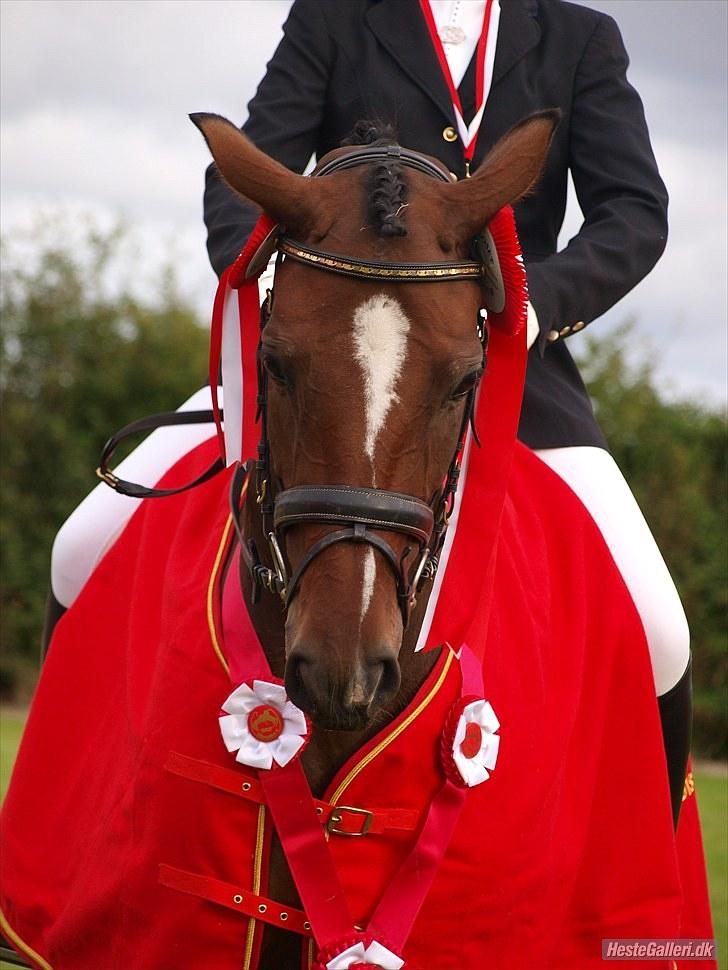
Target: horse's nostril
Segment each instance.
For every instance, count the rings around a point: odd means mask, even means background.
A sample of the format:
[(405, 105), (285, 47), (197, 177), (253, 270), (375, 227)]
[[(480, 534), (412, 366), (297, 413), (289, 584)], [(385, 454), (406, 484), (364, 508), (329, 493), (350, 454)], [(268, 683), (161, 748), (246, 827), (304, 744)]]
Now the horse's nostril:
[(309, 661), (301, 655), (293, 654), (288, 659), (285, 669), (284, 680), (287, 695), (295, 705), (313, 716), (316, 712), (315, 705), (315, 696), (312, 691), (307, 688), (306, 675), (310, 666)]
[(401, 682), (401, 674), (399, 664), (396, 658), (390, 657), (386, 657), (377, 662), (382, 668), (376, 695), (377, 701), (381, 703), (393, 697), (399, 690)]

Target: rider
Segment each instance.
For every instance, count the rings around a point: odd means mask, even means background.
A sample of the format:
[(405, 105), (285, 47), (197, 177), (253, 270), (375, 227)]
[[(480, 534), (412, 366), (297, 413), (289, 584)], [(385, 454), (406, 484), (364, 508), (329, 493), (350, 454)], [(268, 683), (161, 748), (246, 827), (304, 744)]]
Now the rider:
[[(491, 146), (515, 123), (540, 108), (560, 107), (562, 116), (541, 182), (515, 209), (526, 264), (530, 297), (528, 335), (530, 350), (519, 436), (572, 487), (595, 519), (630, 590), (646, 631), (665, 738), (674, 816), (678, 813), (689, 743), (691, 701), (689, 633), (681, 603), (658, 548), (594, 418), (588, 396), (565, 341), (609, 309), (651, 270), (665, 246), (667, 195), (652, 153), (640, 98), (626, 79), (627, 55), (614, 20), (589, 8), (556, 0), (468, 0), (294, 0), (284, 34), (253, 100), (243, 129), (257, 146), (296, 171), (340, 144), (359, 120), (372, 117), (395, 126), (400, 144), (439, 157), (459, 179), (477, 167)], [(96, 562), (130, 513), (134, 501), (96, 490), (61, 529), (53, 553), (53, 590), (63, 606), (68, 606), (84, 577), (80, 561)], [(238, 255), (258, 215), (230, 191), (211, 166), (207, 174), (205, 205), (209, 256), (218, 275)], [(195, 444), (178, 428), (168, 453), (161, 455), (157, 443), (172, 432), (156, 432), (130, 459), (123, 476), (159, 478), (174, 459)], [(557, 236), (563, 220), (569, 171), (585, 218), (581, 229), (564, 250), (556, 252)], [(489, 91), (469, 163), (465, 144), (478, 122), (479, 50)], [(446, 71), (458, 91), (463, 125), (458, 127)], [(439, 36), (444, 56), (438, 58), (431, 28)], [(196, 396), (183, 407), (201, 407)], [(490, 44), (480, 37), (488, 23)]]

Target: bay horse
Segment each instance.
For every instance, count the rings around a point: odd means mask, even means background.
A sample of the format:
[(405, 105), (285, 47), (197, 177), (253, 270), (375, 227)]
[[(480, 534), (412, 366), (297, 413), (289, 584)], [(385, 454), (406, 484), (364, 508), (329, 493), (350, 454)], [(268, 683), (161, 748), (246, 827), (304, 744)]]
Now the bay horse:
[[(521, 122), (494, 147), (473, 177), (457, 183), (437, 160), (379, 141), (337, 149), (320, 161), (313, 179), (295, 175), (254, 147), (236, 127), (217, 115), (194, 115), (224, 179), (282, 226), (274, 288), (263, 306), (258, 361), (261, 442), (238, 520), (243, 480), (236, 472), (232, 497), (240, 542), (230, 542), (226, 475), (163, 503), (145, 502), (55, 632), (3, 815), (6, 867), (1, 928), (27, 953), (48, 954), (35, 964), (85, 968), (241, 965), (247, 970), (294, 970), (312, 966), (317, 952), (287, 859), (267, 817), (266, 776), (232, 770), (212, 717), (229, 684), (214, 617), (229, 588), (240, 594), (271, 671), (313, 726), (300, 758), (308, 789), (290, 811), (329, 812), (325, 831), (336, 836), (366, 835), (372, 818), (400, 821), (370, 838), (330, 838), (329, 846), (354, 912), (364, 924), (421, 842), (440, 794), (454, 798), (443, 740), (464, 693), (467, 652), (448, 645), (416, 652), (456, 487), (462, 445), (483, 433), (481, 470), (490, 459), (497, 478), (498, 400), (485, 428), (468, 430), (477, 391), (488, 392), (498, 334), (484, 384), (488, 327), (480, 308), (499, 299), (497, 286), (486, 294), (484, 230), (504, 207), (524, 196), (539, 176), (558, 117), (547, 111)], [(491, 588), (494, 609), (482, 636), (495, 711), (504, 724), (503, 752), (492, 780), (461, 791), (445, 855), (402, 948), (412, 970), (478, 970), (482, 966), (601, 967), (601, 937), (676, 937), (679, 899), (670, 808), (647, 649), (637, 614), (594, 523), (566, 486), (525, 448), (516, 446), (498, 533), (498, 558), (470, 561), (462, 582)], [(380, 959), (341, 962), (341, 951), (316, 967), (377, 966)], [(346, 813), (365, 822), (360, 833), (336, 828)], [(198, 452), (179, 463), (197, 476)], [(525, 361), (523, 333), (508, 345)], [(636, 743), (644, 756), (639, 764), (623, 755)], [(640, 863), (620, 871), (621, 852)]]
[[(267, 393), (265, 425), (270, 452), (267, 486), (275, 496), (294, 486), (325, 487), (349, 484), (377, 496), (389, 492), (417, 498), (434, 513), (484, 366), (483, 334), (477, 325), (484, 294), (470, 279), (427, 285), (328, 273), (293, 257), (276, 269), (273, 303), (261, 337), (260, 354)], [(255, 148), (235, 126), (213, 114), (191, 116), (204, 135), (221, 175), (234, 190), (273, 217), (306, 250), (332, 252), (362, 264), (455, 264), (471, 259), (473, 243), (500, 209), (524, 196), (539, 178), (559, 113), (544, 112), (518, 125), (497, 144), (473, 177), (457, 183), (437, 159), (425, 160), (435, 173), (399, 164), (397, 153), (310, 179), (295, 175)], [(431, 581), (410, 617), (382, 550), (372, 543), (345, 541), (326, 547), (310, 561), (284, 614), (273, 597), (254, 595), (252, 572), (242, 564), (241, 577), (246, 603), (275, 675), (284, 679), (288, 696), (313, 719), (314, 730), (302, 759), (313, 794), (320, 795), (343, 762), (410, 702), (437, 659), (439, 651), (414, 652)], [(301, 514), (301, 522), (286, 530), (284, 553), (291, 573), (336, 528)], [(298, 939), (269, 926), (264, 940), (260, 968), (295, 967)], [(299, 901), (278, 844), (274, 839), (270, 877), (271, 895), (293, 905)], [(269, 548), (258, 504), (246, 502), (241, 531), (259, 552)], [(411, 535), (383, 530), (397, 564), (413, 543)], [(344, 146), (319, 160), (319, 173), (354, 155), (354, 149)]]

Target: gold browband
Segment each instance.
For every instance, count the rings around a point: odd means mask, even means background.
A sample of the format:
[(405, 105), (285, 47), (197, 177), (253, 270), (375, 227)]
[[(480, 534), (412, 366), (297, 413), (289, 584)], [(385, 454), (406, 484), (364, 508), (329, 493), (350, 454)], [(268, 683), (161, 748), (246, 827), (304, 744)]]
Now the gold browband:
[(395, 282), (419, 282), (469, 279), (482, 280), (483, 267), (481, 263), (474, 261), (466, 261), (447, 263), (433, 263), (409, 264), (361, 260), (351, 257), (344, 259), (334, 254), (322, 251), (310, 249), (285, 237), (280, 237), (278, 241), (278, 249), (286, 255), (302, 263), (324, 270), (356, 277), (385, 279)]

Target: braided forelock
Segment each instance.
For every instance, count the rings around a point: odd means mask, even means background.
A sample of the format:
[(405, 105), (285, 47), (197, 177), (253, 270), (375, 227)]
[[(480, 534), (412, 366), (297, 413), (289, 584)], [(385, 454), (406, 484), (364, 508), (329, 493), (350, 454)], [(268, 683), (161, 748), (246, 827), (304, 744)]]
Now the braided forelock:
[[(377, 163), (372, 166), (367, 182), (367, 198), (369, 210), (369, 218), (373, 221), (373, 226), (380, 236), (403, 236), (407, 232), (403, 216), (406, 205), (407, 186), (402, 167), (397, 161), (388, 160)], [(342, 146), (356, 145), (379, 146), (398, 146), (396, 130), (390, 125), (379, 122), (362, 120), (356, 124), (350, 136), (342, 142)]]

